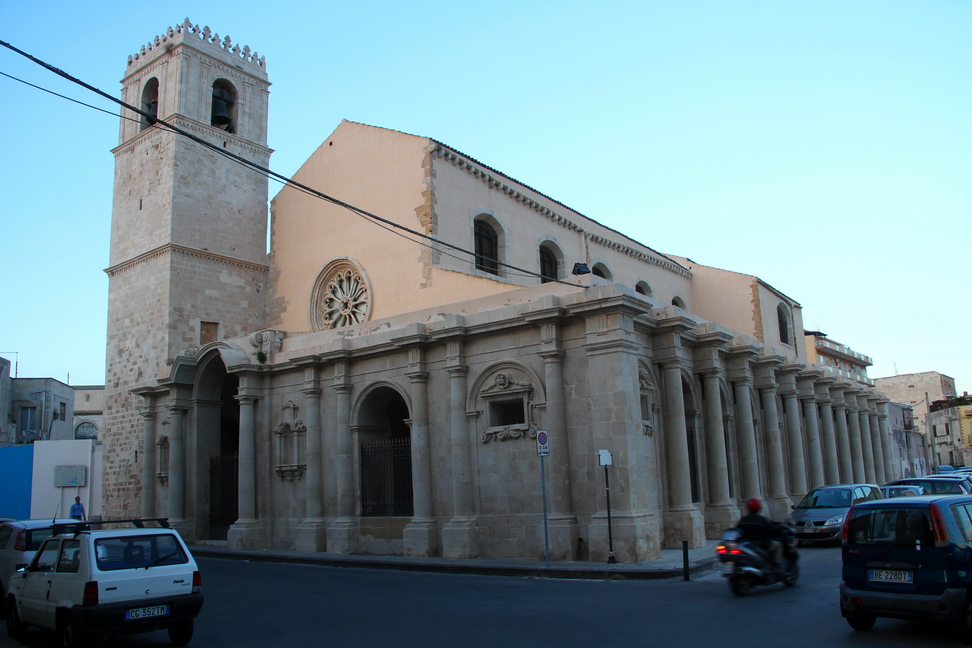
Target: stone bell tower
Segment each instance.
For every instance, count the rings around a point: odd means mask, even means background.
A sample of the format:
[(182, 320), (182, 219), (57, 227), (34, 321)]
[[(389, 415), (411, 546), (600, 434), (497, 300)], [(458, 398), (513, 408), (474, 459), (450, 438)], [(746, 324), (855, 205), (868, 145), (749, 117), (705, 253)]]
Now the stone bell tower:
[[(266, 251), (268, 178), (189, 138), (166, 129), (123, 108), (115, 168), (110, 254), (106, 383), (104, 493), (106, 517), (138, 517), (144, 458), (156, 456), (144, 448), (142, 428), (167, 415), (164, 407), (141, 416), (142, 399), (131, 391), (157, 388), (157, 379), (167, 377), (174, 358), (185, 349), (263, 329), (268, 268)], [(267, 167), (272, 151), (267, 147), (268, 83), (264, 58), (187, 20), (129, 56), (122, 92), (123, 100), (222, 149)], [(166, 393), (157, 402), (166, 403)]]

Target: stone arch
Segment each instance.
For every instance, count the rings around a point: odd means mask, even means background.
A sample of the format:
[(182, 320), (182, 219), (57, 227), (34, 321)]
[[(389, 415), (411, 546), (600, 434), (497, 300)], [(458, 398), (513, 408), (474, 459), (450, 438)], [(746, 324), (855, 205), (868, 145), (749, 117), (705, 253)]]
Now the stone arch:
[(608, 281), (614, 281), (614, 273), (606, 263), (599, 260), (594, 263), (591, 268), (591, 273)]
[[(483, 209), (475, 211), (470, 225), (474, 252), (473, 266), (477, 271), (500, 277), (506, 277), (505, 268), (502, 264), (507, 262), (508, 246), (508, 234), (507, 229), (491, 210)], [(492, 250), (484, 249), (486, 243), (484, 235), (490, 231), (493, 237)], [(485, 231), (476, 230), (485, 226)]]
[(467, 396), (467, 411), (475, 411), (477, 415), (477, 429), (482, 443), (487, 444), (493, 441), (504, 441), (535, 436), (538, 417), (534, 409), (545, 406), (546, 401), (543, 383), (538, 375), (528, 366), (512, 360), (506, 360), (491, 364), (480, 373)]
[(674, 295), (671, 301), (672, 305), (684, 310), (687, 310), (685, 301), (682, 297), (678, 295)]
[(368, 385), (357, 397), (351, 408), (351, 429), (354, 440), (355, 461), (359, 500), (358, 506), (361, 518), (392, 517), (401, 518), (403, 523), (384, 529), (385, 539), (400, 542), (404, 539), (404, 520), (414, 515), (414, 505), (412, 483), (412, 452), (410, 422), (411, 405), (406, 391), (393, 382), (380, 381)]
[[(158, 109), (160, 89), (158, 77), (151, 77), (143, 87), (140, 105), (140, 109), (154, 118), (158, 118)], [(140, 119), (140, 130), (144, 130), (152, 125), (147, 117), (143, 115)]]
[[(564, 279), (566, 275), (566, 261), (564, 253), (561, 247), (552, 237), (543, 236), (538, 244), (539, 269), (541, 276), (541, 284), (552, 279)], [(554, 266), (552, 275), (545, 272), (549, 264), (547, 261), (548, 257)], [(545, 258), (545, 254), (550, 256)]]
[(635, 292), (649, 298), (653, 298), (653, 293), (652, 289), (648, 283), (644, 279), (639, 279), (635, 285)]
[(210, 124), (215, 127), (231, 133), (235, 133), (237, 126), (238, 107), (239, 101), (238, 92), (234, 84), (227, 79), (222, 77), (215, 80), (212, 86), (212, 94), (210, 106)]

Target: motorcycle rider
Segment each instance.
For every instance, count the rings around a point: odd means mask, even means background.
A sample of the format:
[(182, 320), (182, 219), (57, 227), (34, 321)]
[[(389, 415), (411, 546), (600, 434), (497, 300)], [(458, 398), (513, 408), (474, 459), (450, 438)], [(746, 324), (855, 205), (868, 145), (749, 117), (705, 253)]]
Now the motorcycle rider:
[(782, 573), (783, 544), (780, 538), (780, 525), (759, 514), (762, 507), (760, 501), (756, 498), (749, 498), (746, 502), (748, 513), (740, 518), (736, 525), (742, 532), (743, 539), (756, 541), (767, 551), (773, 564), (773, 570), (778, 574)]

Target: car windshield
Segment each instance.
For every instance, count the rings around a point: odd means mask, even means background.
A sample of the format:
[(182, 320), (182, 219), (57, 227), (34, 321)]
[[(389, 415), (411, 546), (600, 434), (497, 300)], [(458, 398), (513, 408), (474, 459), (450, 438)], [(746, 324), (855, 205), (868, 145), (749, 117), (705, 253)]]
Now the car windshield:
[(95, 541), (95, 549), (98, 568), (103, 571), (126, 569), (149, 568), (160, 565), (184, 564), (188, 562), (188, 558), (174, 535), (170, 534), (147, 535), (100, 538)]
[(25, 550), (30, 551), (34, 551), (38, 550), (43, 542), (53, 534), (53, 528), (43, 528), (39, 529), (27, 530), (25, 534)]
[(820, 489), (812, 491), (806, 495), (797, 507), (802, 509), (815, 508), (849, 508), (852, 502), (851, 491), (848, 489)]
[(888, 546), (902, 546), (915, 547), (916, 543), (932, 542), (933, 538), (930, 523), (925, 511), (916, 509), (883, 509), (873, 509), (857, 510), (849, 523), (848, 532), (848, 544), (853, 545)]

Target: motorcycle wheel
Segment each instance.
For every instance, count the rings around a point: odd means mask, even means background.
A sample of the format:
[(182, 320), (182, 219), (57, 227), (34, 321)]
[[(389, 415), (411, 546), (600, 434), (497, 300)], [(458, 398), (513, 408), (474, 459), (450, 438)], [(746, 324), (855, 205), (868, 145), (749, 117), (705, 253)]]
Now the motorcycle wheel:
[(791, 560), (790, 563), (789, 568), (783, 576), (783, 582), (786, 587), (792, 587), (797, 583), (800, 574), (799, 563), (795, 560)]
[(751, 591), (752, 587), (750, 579), (746, 576), (738, 575), (734, 575), (728, 579), (730, 588), (734, 595), (741, 597), (746, 596)]

